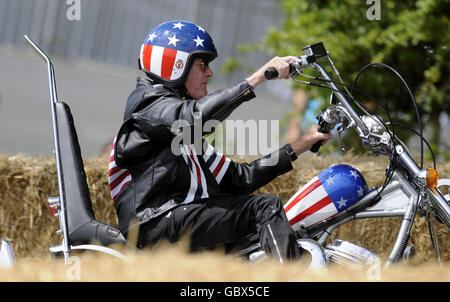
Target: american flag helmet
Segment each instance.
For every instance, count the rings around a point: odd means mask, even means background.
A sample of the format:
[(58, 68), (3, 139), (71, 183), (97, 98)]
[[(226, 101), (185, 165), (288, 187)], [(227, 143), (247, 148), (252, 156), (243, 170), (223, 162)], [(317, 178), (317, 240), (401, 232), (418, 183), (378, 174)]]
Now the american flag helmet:
[(148, 33), (141, 47), (139, 61), (139, 67), (149, 76), (155, 80), (171, 86), (176, 86), (184, 82), (193, 62), (196, 57), (203, 57), (209, 62), (216, 58), (218, 54), (216, 49), (210, 36), (202, 27), (188, 21), (178, 20), (163, 23), (157, 26)]
[(289, 222), (295, 231), (312, 226), (330, 218), (356, 204), (368, 191), (368, 186), (363, 176), (358, 170), (351, 166), (343, 164), (339, 164), (331, 166), (312, 179), (298, 190), (283, 207)]

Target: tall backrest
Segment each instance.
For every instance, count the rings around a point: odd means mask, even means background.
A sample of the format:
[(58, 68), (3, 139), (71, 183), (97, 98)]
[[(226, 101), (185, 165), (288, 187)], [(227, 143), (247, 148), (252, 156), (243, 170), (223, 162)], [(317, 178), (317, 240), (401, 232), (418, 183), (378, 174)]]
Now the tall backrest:
[(63, 102), (58, 102), (56, 105), (56, 112), (58, 132), (58, 141), (61, 157), (62, 178), (66, 202), (66, 210), (68, 214), (68, 223), (69, 235), (90, 220), (95, 219), (82, 158), (78, 139), (72, 115), (69, 106)]
[[(47, 55), (26, 35), (23, 36), (25, 40), (47, 64), (50, 98), (52, 113), (53, 133), (55, 145), (55, 154), (58, 176), (59, 197), (57, 198), (57, 206), (59, 206), (61, 211), (59, 218), (62, 236), (68, 240), (63, 240), (62, 248), (66, 261), (68, 259), (71, 245), (79, 243), (89, 243), (95, 241), (99, 242), (104, 245), (116, 243), (126, 243), (124, 236), (114, 227), (96, 220), (92, 206), (78, 139), (72, 115), (69, 106), (63, 102), (58, 102), (55, 77), (53, 65)], [(53, 207), (49, 198), (49, 205), (53, 208), (56, 204)]]
[(60, 154), (61, 170), (66, 209), (69, 240), (71, 244), (78, 243), (86, 243), (94, 241), (98, 241), (103, 244), (109, 244), (119, 242), (126, 242), (122, 234), (115, 228), (109, 225), (96, 221), (93, 210), (79, 143), (78, 138), (73, 119), (69, 106), (63, 102), (56, 102), (56, 124), (58, 136), (57, 141), (59, 146)]

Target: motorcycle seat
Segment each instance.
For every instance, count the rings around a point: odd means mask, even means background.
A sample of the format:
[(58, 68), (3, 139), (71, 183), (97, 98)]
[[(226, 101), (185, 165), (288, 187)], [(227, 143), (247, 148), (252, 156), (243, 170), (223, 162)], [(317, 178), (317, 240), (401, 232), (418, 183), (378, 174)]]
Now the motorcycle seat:
[(69, 106), (63, 102), (55, 102), (56, 118), (56, 125), (58, 132), (57, 143), (59, 146), (60, 154), (61, 174), (63, 193), (65, 200), (69, 244), (84, 244), (96, 242), (106, 246), (111, 244), (118, 243), (126, 244), (126, 240), (121, 232), (116, 228), (112, 226), (96, 220), (93, 209), (79, 143), (78, 138), (73, 119)]

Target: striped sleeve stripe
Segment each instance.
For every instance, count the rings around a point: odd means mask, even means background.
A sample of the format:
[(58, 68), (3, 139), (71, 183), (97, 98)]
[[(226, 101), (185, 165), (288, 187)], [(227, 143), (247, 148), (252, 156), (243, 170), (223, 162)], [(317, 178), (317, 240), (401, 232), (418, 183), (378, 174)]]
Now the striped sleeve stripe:
[(125, 171), (120, 171), (120, 172), (110, 177), (114, 179), (115, 180), (111, 180), (110, 185), (111, 188), (115, 188), (116, 187), (127, 177), (132, 174), (127, 170), (123, 170)]
[(131, 175), (129, 175), (125, 178), (124, 178), (120, 184), (111, 190), (111, 194), (114, 201), (118, 195), (127, 185), (131, 183), (132, 177), (131, 179)]
[(196, 153), (194, 148), (189, 148), (190, 152), (190, 158), (193, 162), (195, 165), (199, 187), (196, 192), (196, 198), (204, 198), (208, 197), (207, 184), (205, 176), (197, 157)]
[[(191, 169), (191, 177), (189, 190), (184, 201), (181, 203), (188, 203), (193, 201), (196, 193), (198, 184), (196, 180), (196, 178), (193, 174)], [(186, 156), (184, 154), (183, 156), (186, 161), (188, 161)], [(189, 168), (192, 169), (192, 167)]]
[(125, 169), (121, 169), (121, 168), (116, 166), (115, 163), (116, 162), (111, 163), (115, 166), (111, 167), (110, 166), (109, 175), (110, 177), (114, 175), (123, 171), (127, 171)]
[(208, 144), (208, 148), (204, 156), (204, 158), (206, 162), (206, 164), (216, 180), (218, 184), (220, 183), (229, 166), (230, 162), (231, 162), (230, 159), (223, 154), (217, 151), (217, 149)]
[(225, 162), (225, 157), (223, 154), (220, 158), (219, 162), (213, 172), (212, 172), (214, 177), (216, 177), (221, 170)]
[(198, 183), (196, 173), (195, 175), (196, 170), (194, 167), (189, 155), (190, 152), (188, 151), (186, 146), (182, 145), (180, 149), (182, 154), (183, 158), (188, 166), (190, 171), (190, 185), (189, 190), (183, 202), (181, 203), (189, 203), (195, 200), (196, 192), (197, 194), (199, 184)]
[(220, 184), (221, 181), (227, 170), (230, 163), (230, 159), (229, 159), (224, 155), (222, 155), (222, 159), (224, 159), (224, 160), (220, 169), (216, 169), (213, 174), (218, 184)]
[(129, 170), (121, 169), (121, 171), (109, 177), (109, 185), (111, 193), (111, 197), (115, 200), (118, 194), (130, 183), (132, 179), (131, 174)]
[(203, 158), (208, 167), (209, 167), (214, 160), (216, 156), (216, 154), (214, 148), (209, 144), (207, 144), (207, 148), (204, 154), (203, 153)]
[(211, 154), (213, 155), (209, 156), (208, 160), (206, 161), (206, 165), (209, 167), (211, 167), (212, 163), (213, 164), (217, 157), (217, 154)]
[(116, 161), (111, 161), (109, 164), (109, 170), (113, 169), (113, 168), (117, 167), (116, 163), (114, 162)]
[(108, 182), (112, 185), (115, 180), (119, 177), (123, 175), (123, 174), (128, 172), (128, 174), (130, 174), (128, 170), (122, 169), (121, 169), (117, 167), (115, 172), (110, 174), (108, 178)]
[(115, 200), (119, 193), (132, 181), (131, 173), (128, 169), (123, 169), (117, 166), (115, 161), (114, 154), (116, 139), (118, 137), (115, 137), (113, 143), (112, 150), (111, 150), (109, 166), (108, 175), (108, 182), (111, 194), (112, 199)]
[(190, 185), (189, 190), (183, 203), (189, 203), (196, 200), (209, 197), (207, 184), (206, 179), (204, 172), (193, 147), (194, 146), (186, 146), (182, 145), (181, 150), (182, 156), (189, 168), (190, 174)]

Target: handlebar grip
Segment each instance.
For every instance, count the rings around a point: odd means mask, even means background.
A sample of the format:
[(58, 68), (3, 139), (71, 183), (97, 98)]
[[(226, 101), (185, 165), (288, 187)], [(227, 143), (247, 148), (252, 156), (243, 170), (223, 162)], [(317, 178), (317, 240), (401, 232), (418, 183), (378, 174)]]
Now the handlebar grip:
[[(317, 153), (320, 148), (323, 141), (324, 140), (319, 140), (321, 141), (316, 142), (310, 149), (311, 152), (316, 153)], [(323, 128), (319, 128), (318, 131), (318, 132), (323, 133), (327, 133), (327, 131), (322, 129)]]
[(264, 75), (267, 80), (271, 80), (271, 79), (279, 77), (278, 76), (278, 71), (273, 67), (268, 68), (265, 72)]
[[(265, 71), (264, 75), (267, 80), (270, 80), (278, 77), (278, 72), (274, 67), (270, 67)], [(293, 62), (289, 62), (289, 73), (292, 74), (292, 73), (295, 69), (294, 63)]]
[(317, 153), (320, 148), (323, 141), (324, 140), (321, 140), (317, 142), (311, 147), (310, 151), (314, 153)]

